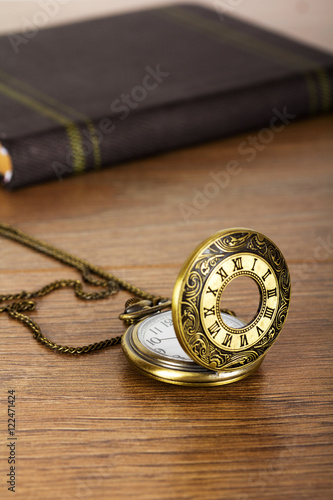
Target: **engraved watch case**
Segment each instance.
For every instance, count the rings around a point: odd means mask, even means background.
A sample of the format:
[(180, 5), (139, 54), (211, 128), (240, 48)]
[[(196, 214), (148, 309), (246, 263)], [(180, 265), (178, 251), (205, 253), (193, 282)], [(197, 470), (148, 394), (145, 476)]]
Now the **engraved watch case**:
[[(172, 299), (172, 320), (170, 311), (157, 313), (151, 317), (147, 309), (147, 317), (129, 328), (123, 338), (122, 344), (125, 353), (132, 364), (145, 374), (170, 383), (188, 385), (217, 385), (229, 383), (250, 375), (261, 363), (268, 350), (276, 340), (286, 319), (290, 301), (290, 277), (287, 265), (281, 252), (275, 244), (261, 233), (248, 229), (236, 228), (220, 231), (200, 244), (185, 262), (177, 278)], [(245, 276), (253, 280), (258, 287), (260, 299), (259, 306), (255, 316), (248, 324), (222, 310), (220, 306), (221, 298), (228, 284), (240, 277)], [(156, 312), (156, 306), (150, 312)]]

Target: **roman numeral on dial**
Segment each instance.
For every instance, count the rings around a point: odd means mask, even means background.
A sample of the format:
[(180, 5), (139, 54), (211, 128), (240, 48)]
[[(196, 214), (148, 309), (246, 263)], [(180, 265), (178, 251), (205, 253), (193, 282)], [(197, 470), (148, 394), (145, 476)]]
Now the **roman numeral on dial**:
[(209, 327), (208, 326), (208, 330), (213, 338), (217, 338), (216, 337), (220, 330), (221, 329), (219, 324), (218, 324), (216, 320), (214, 324)]
[(228, 275), (222, 267), (218, 272), (217, 270), (217, 274), (220, 275), (222, 283), (228, 276)]
[(227, 333), (223, 342), (222, 341), (222, 345), (227, 346), (225, 347), (230, 347), (231, 345), (232, 337), (233, 336)]
[(234, 263), (234, 267), (233, 272), (243, 269), (242, 261), (242, 257), (237, 257), (236, 259), (232, 259), (233, 263)]
[(207, 290), (207, 294), (210, 293), (211, 293), (215, 296), (217, 295), (218, 289), (213, 289), (209, 286)]
[(265, 314), (264, 312), (264, 317), (266, 317), (270, 319), (272, 319), (274, 313), (274, 309), (269, 307), (266, 307)]
[(241, 334), (240, 337), (240, 347), (242, 347), (246, 345), (248, 345), (248, 341), (246, 335), (247, 334)]
[(214, 305), (210, 308), (208, 308), (204, 307), (204, 316), (206, 319), (206, 317), (211, 315), (215, 315), (215, 307)]
[(259, 338), (264, 332), (265, 331), (260, 328), (261, 327), (256, 326), (258, 335)]
[(265, 281), (267, 277), (271, 274), (272, 274), (270, 269), (268, 269), (266, 273), (262, 276), (262, 280)]

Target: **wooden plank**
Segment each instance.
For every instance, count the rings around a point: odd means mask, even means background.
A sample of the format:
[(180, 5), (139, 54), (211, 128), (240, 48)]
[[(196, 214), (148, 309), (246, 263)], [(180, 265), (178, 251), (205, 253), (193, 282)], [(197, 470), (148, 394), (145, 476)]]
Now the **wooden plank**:
[[(14, 388), (17, 400), (17, 498), (38, 500), (84, 498), (117, 499), (194, 499), (225, 498), (233, 500), (264, 499), (330, 499), (332, 490), (332, 362), (332, 260), (333, 249), (332, 210), (332, 116), (323, 117), (291, 124), (260, 151), (252, 162), (238, 152), (239, 145), (258, 131), (134, 162), (64, 181), (35, 186), (12, 193), (0, 191), (1, 219), (97, 264), (152, 292), (170, 296), (179, 268), (188, 254), (201, 240), (220, 229), (235, 226), (252, 227), (272, 238), (284, 253), (291, 271), (293, 291), (290, 315), (281, 336), (256, 374), (238, 383), (212, 389), (188, 388), (167, 385), (141, 376), (129, 366), (120, 346), (82, 357), (58, 355), (37, 344), (27, 329), (1, 314), (1, 427), (0, 498), (11, 498), (7, 488), (7, 391)], [(38, 301), (38, 311), (32, 314), (52, 340), (69, 344), (82, 344), (121, 334), (125, 329), (117, 318), (127, 297), (124, 292), (108, 300), (88, 303), (76, 300), (68, 289)], [(0, 293), (36, 289), (54, 279), (77, 277), (76, 271), (1, 238)], [(231, 176), (225, 188), (214, 183), (212, 171), (222, 179), (229, 161), (238, 161), (241, 172)], [(187, 221), (184, 217), (184, 204), (193, 211)]]

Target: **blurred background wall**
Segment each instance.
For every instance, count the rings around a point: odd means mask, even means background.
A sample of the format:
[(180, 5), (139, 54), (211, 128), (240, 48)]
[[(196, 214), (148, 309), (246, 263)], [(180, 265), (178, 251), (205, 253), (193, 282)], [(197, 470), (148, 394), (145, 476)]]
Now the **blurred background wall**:
[[(203, 0), (199, 2), (182, 0), (182, 2), (153, 0), (16, 0), (0, 0), (0, 33), (19, 32), (29, 29), (29, 23), (40, 24), (39, 28), (61, 24), (133, 10), (175, 3), (198, 3), (217, 10), (222, 14), (231, 14), (287, 35), (299, 40), (333, 52), (333, 0)], [(47, 12), (47, 19), (43, 13)]]

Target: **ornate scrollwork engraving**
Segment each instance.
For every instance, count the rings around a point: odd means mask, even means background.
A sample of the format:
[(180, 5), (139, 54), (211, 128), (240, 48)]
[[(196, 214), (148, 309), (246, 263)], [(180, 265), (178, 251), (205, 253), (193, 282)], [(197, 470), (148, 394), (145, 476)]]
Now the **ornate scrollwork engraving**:
[[(290, 275), (283, 255), (273, 242), (260, 233), (245, 229), (221, 231), (205, 242), (197, 253), (189, 259), (188, 267), (183, 270), (181, 285), (178, 289), (178, 305), (180, 340), (184, 347), (189, 346), (193, 359), (204, 366), (214, 370), (221, 370), (241, 367), (253, 362), (266, 353), (276, 339), (286, 319), (290, 300)], [(222, 321), (219, 309), (219, 301), (226, 284), (241, 275), (246, 275), (255, 280), (261, 291), (261, 305), (256, 316), (251, 323), (238, 330), (226, 326)]]

